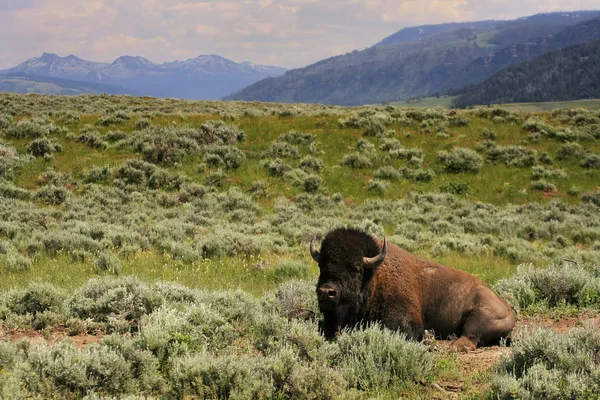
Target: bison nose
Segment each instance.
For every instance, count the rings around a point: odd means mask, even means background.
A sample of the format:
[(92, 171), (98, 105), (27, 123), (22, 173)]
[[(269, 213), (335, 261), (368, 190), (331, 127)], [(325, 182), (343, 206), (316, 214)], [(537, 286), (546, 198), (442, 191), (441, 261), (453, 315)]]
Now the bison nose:
[(327, 287), (322, 287), (318, 289), (318, 295), (319, 301), (337, 302), (338, 298), (339, 297), (338, 292), (335, 288), (329, 287), (325, 286)]

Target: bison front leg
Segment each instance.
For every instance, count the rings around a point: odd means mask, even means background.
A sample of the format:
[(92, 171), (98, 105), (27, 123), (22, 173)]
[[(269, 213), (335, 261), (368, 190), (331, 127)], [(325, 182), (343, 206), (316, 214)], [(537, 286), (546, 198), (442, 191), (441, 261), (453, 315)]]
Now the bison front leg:
[(394, 317), (396, 318), (386, 319), (383, 320), (383, 325), (389, 329), (394, 330), (405, 333), (410, 340), (421, 341), (423, 337), (425, 330), (423, 324), (420, 319), (412, 318), (406, 316)]
[(476, 349), (479, 342), (479, 338), (475, 337), (462, 336), (453, 342), (452, 341), (452, 346), (461, 352), (467, 352), (472, 351)]

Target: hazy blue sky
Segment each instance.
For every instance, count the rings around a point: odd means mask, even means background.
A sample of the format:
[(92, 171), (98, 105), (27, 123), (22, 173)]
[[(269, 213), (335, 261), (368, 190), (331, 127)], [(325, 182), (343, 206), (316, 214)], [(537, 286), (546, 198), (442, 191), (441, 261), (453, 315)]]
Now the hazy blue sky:
[(121, 55), (140, 55), (154, 62), (159, 62), (188, 59), (203, 54), (218, 54), (237, 62), (248, 61), (260, 64), (277, 65), (290, 68), (303, 66), (327, 57), (371, 46), (383, 38), (405, 27), (423, 24), (490, 19), (510, 19), (542, 12), (567, 10), (600, 9), (600, 0), (565, 1), (561, 0), (287, 0), (213, 0), (0, 0), (0, 68), (12, 67), (45, 51), (65, 56), (71, 53), (88, 60), (110, 62)]

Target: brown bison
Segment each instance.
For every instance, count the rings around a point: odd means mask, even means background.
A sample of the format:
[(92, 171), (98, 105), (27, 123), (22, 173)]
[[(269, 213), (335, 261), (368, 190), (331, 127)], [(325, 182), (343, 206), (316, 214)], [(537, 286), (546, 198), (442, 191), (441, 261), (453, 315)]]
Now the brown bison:
[(460, 350), (473, 350), (479, 345), (490, 345), (509, 335), (515, 322), (510, 306), (479, 279), (464, 272), (416, 256), (387, 241), (378, 241), (363, 231), (342, 228), (331, 231), (326, 236), (319, 251), (316, 247), (314, 237), (310, 245), (310, 252), (320, 269), (317, 290), (320, 311), (324, 314), (322, 329), (327, 339), (335, 338), (341, 328), (379, 321), (385, 327), (406, 333), (410, 339), (421, 340), (425, 329), (433, 330), (440, 338), (459, 337), (454, 343)]

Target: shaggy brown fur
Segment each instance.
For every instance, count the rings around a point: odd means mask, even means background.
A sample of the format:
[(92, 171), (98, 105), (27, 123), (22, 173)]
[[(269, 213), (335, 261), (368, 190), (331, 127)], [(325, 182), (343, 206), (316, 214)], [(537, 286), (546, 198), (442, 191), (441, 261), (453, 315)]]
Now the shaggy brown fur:
[(477, 345), (490, 345), (509, 335), (515, 322), (510, 306), (479, 279), (469, 274), (416, 256), (391, 243), (387, 243), (387, 252), (382, 262), (373, 268), (364, 268), (365, 257), (376, 257), (381, 251), (384, 243), (361, 231), (350, 229), (337, 229), (327, 233), (319, 253), (315, 248), (311, 253), (319, 263), (320, 273), (317, 288), (320, 309), (324, 315), (323, 332), (327, 338), (332, 339), (338, 334), (340, 329), (362, 323), (381, 322), (385, 327), (405, 332), (410, 339), (421, 340), (425, 329), (434, 330), (437, 337), (446, 338), (454, 336), (459, 338), (454, 344), (462, 350), (476, 349)]

